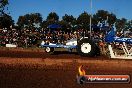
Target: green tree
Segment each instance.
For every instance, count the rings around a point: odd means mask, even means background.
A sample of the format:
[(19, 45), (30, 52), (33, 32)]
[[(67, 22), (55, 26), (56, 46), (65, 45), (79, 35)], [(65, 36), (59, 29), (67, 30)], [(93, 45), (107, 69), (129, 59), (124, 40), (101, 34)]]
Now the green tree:
[(0, 17), (0, 28), (8, 28), (9, 30), (10, 26), (14, 26), (14, 19), (13, 21), (11, 16), (7, 14), (2, 14), (4, 15)]
[(94, 14), (92, 18), (92, 23), (93, 25), (97, 25), (99, 21), (98, 20), (96, 16)]
[(76, 19), (77, 18), (75, 18), (71, 15), (64, 14), (66, 15), (61, 18), (66, 22), (70, 24), (74, 22)]
[(112, 14), (108, 14), (108, 21), (109, 25), (113, 25), (116, 21), (117, 19), (115, 14), (111, 13)]
[(42, 22), (42, 26), (43, 28), (47, 28), (49, 26), (47, 25), (53, 24), (57, 24), (59, 21), (59, 16), (56, 14), (58, 13), (52, 12), (50, 13), (49, 14), (47, 17), (46, 21), (44, 21)]
[(19, 16), (17, 23), (20, 28), (25, 28), (25, 27), (29, 29), (36, 28), (40, 27), (40, 26), (42, 22), (42, 17), (40, 13), (30, 13), (32, 14), (27, 14), (23, 16)]
[(71, 25), (66, 22), (67, 21), (62, 20), (57, 23), (59, 24), (62, 26), (62, 30), (65, 31), (71, 31)]
[(96, 14), (93, 15), (93, 20), (94, 24), (96, 24), (100, 21), (102, 23), (106, 21), (110, 24), (108, 25), (113, 25), (116, 21), (117, 19), (115, 14), (111, 13), (107, 12), (109, 11), (102, 10), (98, 10)]
[(48, 24), (47, 25), (47, 21), (44, 20), (41, 25), (42, 28), (47, 28)]
[(117, 31), (121, 32), (121, 31), (125, 29), (125, 24), (126, 26), (127, 19), (123, 18), (121, 19), (117, 19), (116, 23), (115, 27), (116, 26)]
[(24, 28), (25, 26), (23, 25), (27, 24), (26, 19), (26, 17), (24, 16), (19, 16), (17, 23), (17, 24), (19, 28)]
[(132, 20), (130, 20), (126, 22), (125, 27), (126, 32), (127, 31), (131, 31), (132, 33)]
[(0, 13), (1, 17), (5, 12), (4, 13), (5, 8), (9, 3), (8, 4), (8, 0), (0, 0)]
[(90, 28), (88, 27), (90, 22), (89, 19), (90, 21), (90, 15), (86, 12), (85, 12), (80, 15), (79, 16), (77, 19), (77, 23), (79, 27), (86, 29)]
[(34, 14), (30, 14), (30, 21), (31, 23), (30, 24), (34, 26), (32, 27), (39, 28), (42, 22), (42, 17), (40, 13), (32, 13)]
[[(76, 25), (76, 17), (75, 19), (72, 15), (68, 15), (66, 14), (62, 17), (62, 21), (59, 23), (62, 23), (62, 25), (69, 28), (70, 29), (74, 29)], [(66, 29), (66, 28), (65, 27), (65, 29)]]
[(96, 14), (95, 14), (92, 16), (98, 20), (98, 21), (102, 22), (106, 20), (107, 20), (108, 12), (109, 11), (99, 10), (98, 10)]
[(57, 22), (59, 20), (59, 16), (54, 12), (53, 12), (49, 13), (49, 15), (47, 17), (47, 21)]

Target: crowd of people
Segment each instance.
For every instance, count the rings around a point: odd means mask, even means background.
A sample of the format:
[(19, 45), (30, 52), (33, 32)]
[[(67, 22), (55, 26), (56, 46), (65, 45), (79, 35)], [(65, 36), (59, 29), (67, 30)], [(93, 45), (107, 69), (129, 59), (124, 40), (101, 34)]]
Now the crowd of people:
[(32, 33), (34, 33), (32, 31), (23, 29), (23, 30), (9, 29), (2, 29), (4, 30), (0, 30), (0, 44), (1, 46), (5, 46), (5, 44), (13, 44), (19, 46), (25, 46), (27, 44), (28, 47), (30, 45), (33, 44), (36, 39), (36, 37), (34, 37)]
[[(61, 30), (49, 29), (45, 29), (41, 28), (43, 29), (31, 29), (33, 30), (25, 29), (20, 30), (14, 29), (0, 29), (0, 46), (5, 46), (7, 44), (13, 44), (18, 46), (19, 47), (24, 47), (39, 46), (41, 42), (41, 41), (50, 42), (60, 43), (64, 43), (68, 40), (76, 38), (80, 38), (81, 36), (88, 35), (85, 33), (87, 32), (82, 29), (80, 29), (73, 31), (63, 31), (60, 29)], [(93, 35), (95, 38), (99, 38), (102, 37), (98, 34), (100, 33), (92, 33), (92, 37)]]
[[(83, 36), (89, 36), (90, 34), (90, 32), (83, 29), (78, 29), (73, 31), (69, 30), (71, 31), (62, 31), (60, 28), (59, 30), (53, 29), (43, 29), (45, 28), (39, 29), (35, 29), (29, 30), (31, 29), (25, 29), (27, 28), (19, 30), (15, 29), (11, 28), (13, 29), (0, 29), (0, 46), (5, 46), (7, 44), (13, 44), (18, 46), (19, 47), (33, 47), (31, 46), (39, 47), (41, 42), (41, 41), (48, 42), (53, 42), (58, 43), (65, 44), (67, 40), (73, 39), (76, 38), (80, 39)], [(93, 38), (99, 40), (103, 40), (105, 35), (103, 34), (105, 33), (101, 32), (97, 31), (99, 32), (92, 32), (91, 34), (91, 38)]]

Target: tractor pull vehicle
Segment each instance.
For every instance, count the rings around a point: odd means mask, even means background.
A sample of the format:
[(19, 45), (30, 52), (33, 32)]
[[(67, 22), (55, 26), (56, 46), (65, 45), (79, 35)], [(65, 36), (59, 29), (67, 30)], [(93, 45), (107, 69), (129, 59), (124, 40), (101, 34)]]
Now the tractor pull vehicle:
[[(47, 44), (43, 41), (41, 44), (42, 47), (45, 47), (45, 51), (49, 53), (54, 51), (55, 48), (64, 48), (68, 50), (70, 52), (73, 50), (71, 49), (76, 49), (76, 51), (77, 51), (79, 55), (84, 56), (88, 56), (92, 57), (100, 55), (100, 50), (99, 45), (95, 42), (96, 41), (88, 37), (83, 37), (80, 39), (74, 39), (68, 40), (66, 44), (65, 45), (63, 44), (51, 43)], [(127, 59), (132, 59), (132, 38), (126, 38), (116, 37), (115, 34), (114, 27), (111, 27), (109, 33), (108, 31), (104, 39), (106, 44), (107, 44), (110, 57), (111, 58)], [(114, 44), (114, 42), (121, 43), (122, 48), (124, 53), (124, 55), (117, 55), (116, 52), (115, 53), (112, 47), (112, 44)], [(129, 44), (130, 44), (131, 48), (130, 46), (130, 49), (127, 48), (126, 43)]]

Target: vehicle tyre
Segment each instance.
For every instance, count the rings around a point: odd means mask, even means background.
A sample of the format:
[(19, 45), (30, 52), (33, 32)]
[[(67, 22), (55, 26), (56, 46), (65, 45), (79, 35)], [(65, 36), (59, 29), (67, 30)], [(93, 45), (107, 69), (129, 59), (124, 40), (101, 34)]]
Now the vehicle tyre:
[(89, 38), (85, 38), (83, 39), (82, 39), (78, 42), (77, 47), (77, 51), (79, 55), (84, 56), (91, 56), (89, 57), (98, 56), (100, 54), (100, 50), (99, 47), (94, 43), (96, 42), (92, 42), (94, 41), (87, 39)]
[(46, 47), (45, 49), (46, 53), (50, 53), (54, 52), (54, 48), (52, 47)]

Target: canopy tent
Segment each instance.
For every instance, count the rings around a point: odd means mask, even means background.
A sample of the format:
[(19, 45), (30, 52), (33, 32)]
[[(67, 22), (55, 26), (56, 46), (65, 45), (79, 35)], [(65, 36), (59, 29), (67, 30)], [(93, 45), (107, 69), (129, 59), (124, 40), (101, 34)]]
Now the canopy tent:
[(52, 24), (47, 27), (49, 28), (55, 28), (53, 29), (57, 28), (61, 28), (61, 25), (57, 24)]

